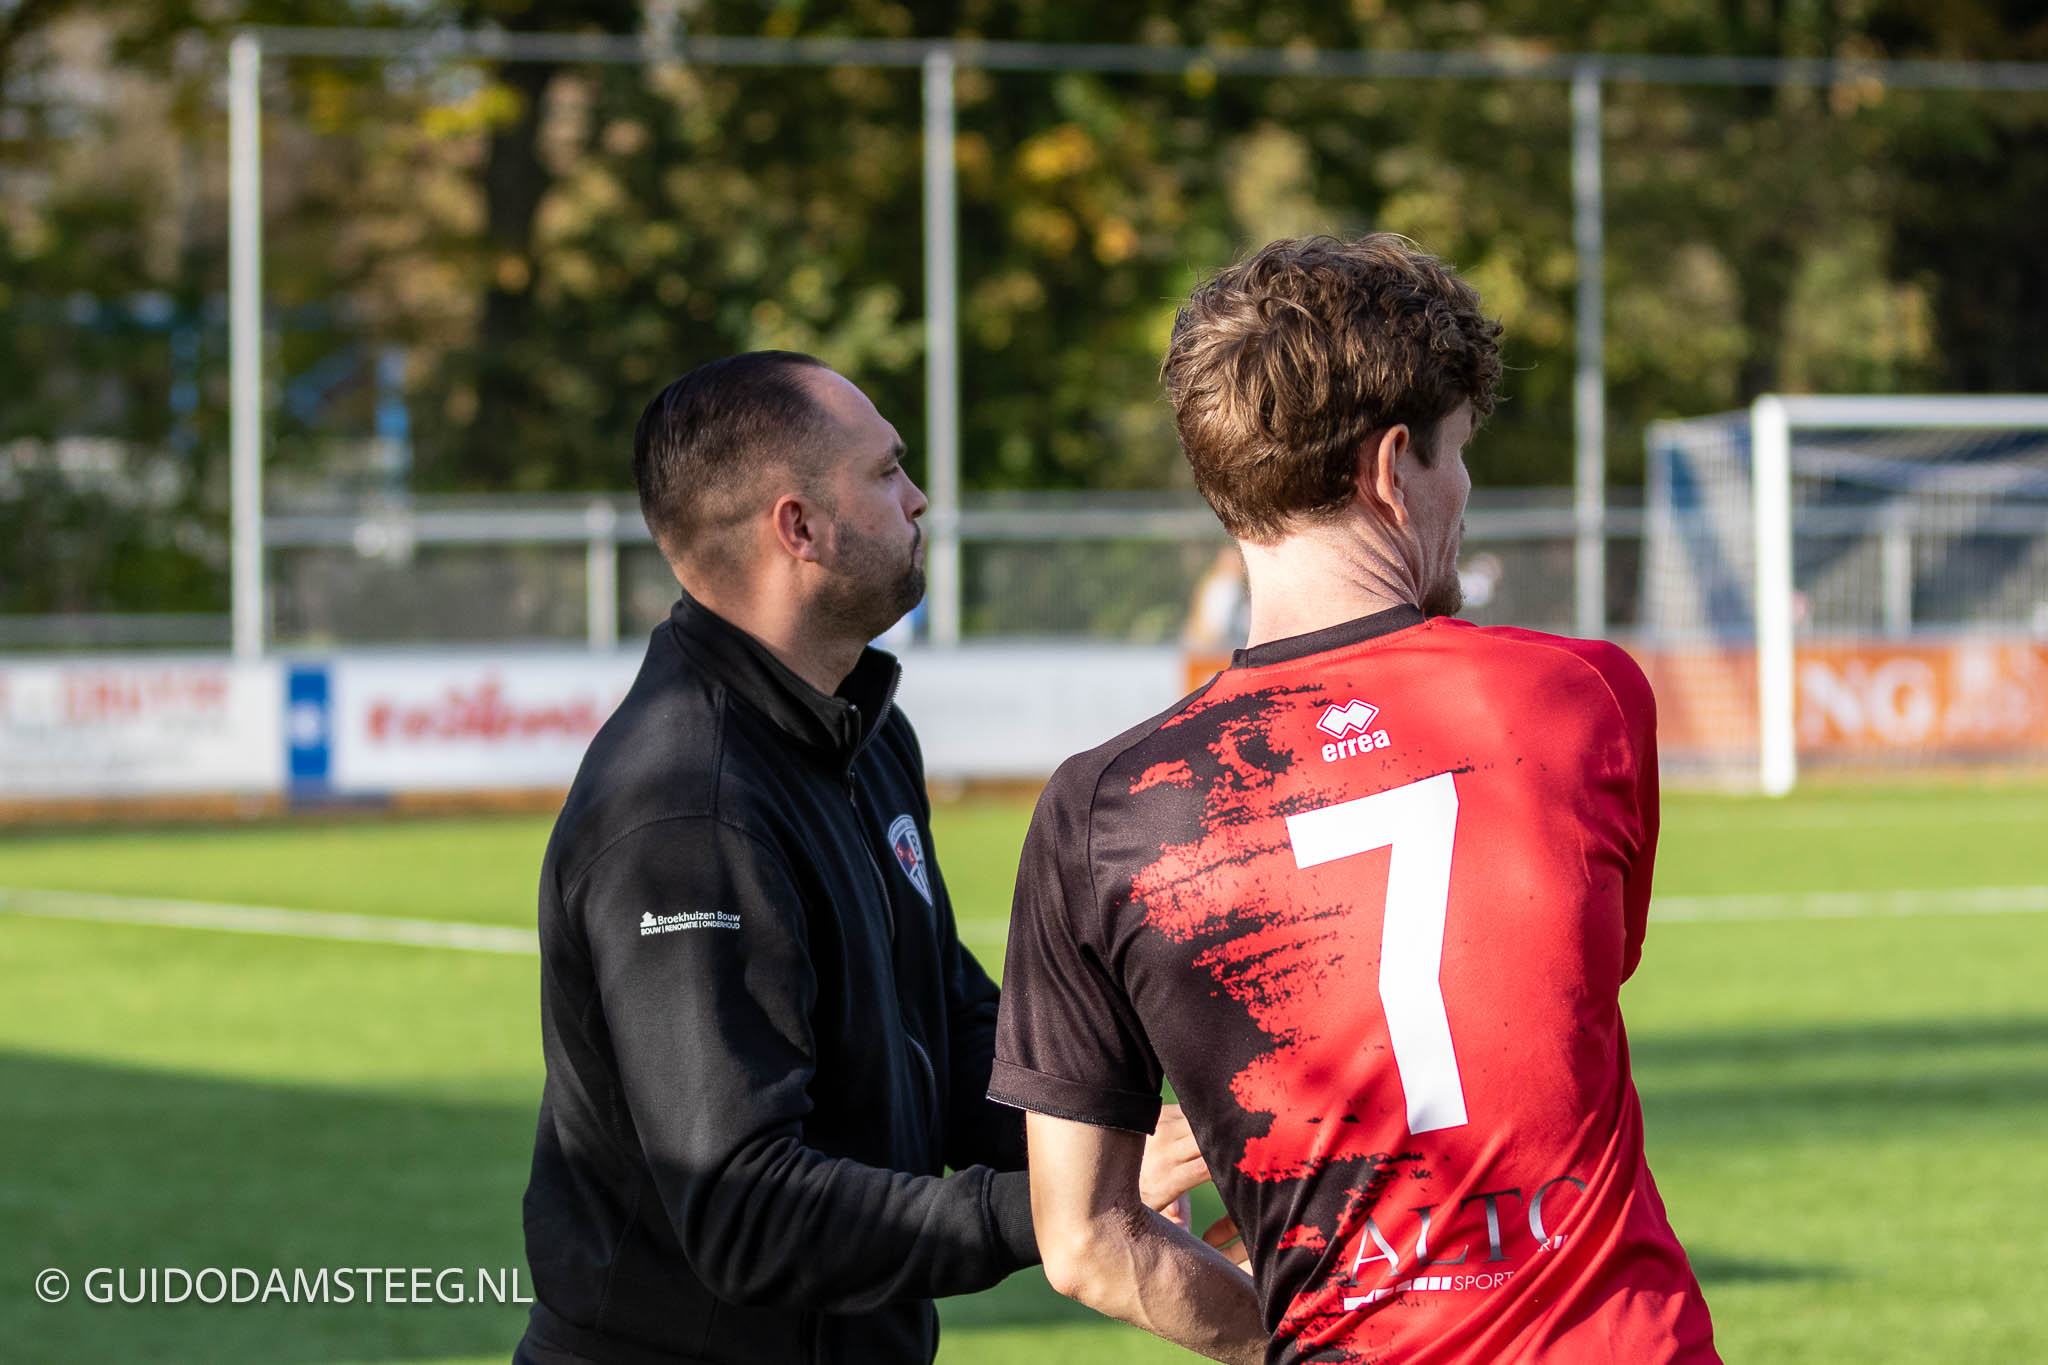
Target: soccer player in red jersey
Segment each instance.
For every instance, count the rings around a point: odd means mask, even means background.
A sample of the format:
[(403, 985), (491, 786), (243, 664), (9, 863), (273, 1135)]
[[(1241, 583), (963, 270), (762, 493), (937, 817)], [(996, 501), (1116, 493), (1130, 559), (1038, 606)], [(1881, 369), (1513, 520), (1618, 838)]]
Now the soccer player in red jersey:
[[(1251, 642), (1212, 683), (1160, 716), (1063, 765), (1042, 797), (1026, 844), (1011, 929), (991, 1096), (1028, 1110), (1033, 1210), (1048, 1277), (1068, 1295), (1220, 1360), (1468, 1365), (1717, 1362), (1707, 1307), (1649, 1173), (1617, 994), (1641, 955), (1659, 820), (1653, 698), (1641, 671), (1614, 645), (1460, 622), (1456, 556), (1470, 483), (1461, 449), (1495, 397), (1498, 331), (1468, 284), (1402, 238), (1279, 241), (1200, 287), (1178, 316), (1163, 373), (1196, 482), (1244, 553), (1251, 589)], [(1135, 1176), (1165, 1078), (1171, 1082), (1212, 1169), (1252, 1275), (1217, 1250), (1231, 1226), (1198, 1240), (1143, 1207)]]

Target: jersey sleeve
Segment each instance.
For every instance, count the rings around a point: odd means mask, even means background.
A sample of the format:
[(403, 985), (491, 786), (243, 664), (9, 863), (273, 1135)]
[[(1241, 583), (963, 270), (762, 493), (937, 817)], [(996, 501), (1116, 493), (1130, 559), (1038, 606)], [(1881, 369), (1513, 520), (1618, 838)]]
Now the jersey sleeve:
[(1011, 919), (989, 1097), (1014, 1107), (1100, 1126), (1149, 1133), (1159, 1117), (1162, 1071), (1101, 939), (1105, 927), (1093, 890), (1088, 841), (1088, 793), (1077, 791), (1064, 770), (1048, 788), (1033, 818), (1022, 855)]
[(1656, 734), (1656, 705), (1653, 690), (1641, 667), (1619, 647), (1608, 645), (1592, 658), (1614, 696), (1620, 710), (1634, 764), (1638, 843), (1624, 884), (1625, 944), (1623, 979), (1634, 972), (1641, 958), (1652, 891), (1652, 882), (1660, 825), (1660, 788)]

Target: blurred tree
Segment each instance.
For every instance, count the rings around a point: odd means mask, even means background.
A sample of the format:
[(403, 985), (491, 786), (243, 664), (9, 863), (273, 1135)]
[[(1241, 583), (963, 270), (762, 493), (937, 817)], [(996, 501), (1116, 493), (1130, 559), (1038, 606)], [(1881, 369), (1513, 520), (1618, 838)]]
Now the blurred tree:
[[(558, 333), (540, 326), (545, 314), (535, 304), (535, 228), (537, 214), (557, 179), (541, 144), (547, 96), (564, 71), (553, 61), (502, 64), (491, 75), (505, 98), (502, 117), (491, 126), (481, 172), (485, 200), (484, 233), (491, 260), (474, 344), (454, 360), (475, 394), (474, 414), (459, 439), (450, 442), (435, 476), (464, 484), (495, 488), (508, 481), (507, 456), (533, 443), (535, 435), (564, 415), (551, 411), (532, 379), (562, 363)], [(641, 19), (639, 0), (457, 0), (451, 16), (464, 28), (491, 26), (514, 32), (575, 32), (634, 33)]]
[(225, 350), (220, 303), (225, 285), (225, 215), (217, 151), (225, 139), (217, 96), (217, 36), (229, 21), (306, 22), (389, 18), (382, 9), (335, 0), (259, 0), (236, 13), (196, 0), (81, 5), (57, 0), (0, 2), (0, 449), (0, 611), (208, 610), (226, 607)]
[[(279, 495), (328, 486), (370, 429), (377, 397), (369, 358), (401, 346), (419, 488), (506, 491), (623, 487), (630, 426), (655, 388), (702, 359), (753, 345), (811, 349), (855, 377), (919, 451), (923, 445), (920, 84), (914, 71), (283, 59), (266, 64), (266, 292), (273, 324), (271, 459)], [(138, 602), (137, 577), (163, 582), (167, 605), (222, 602), (225, 210), (218, 40), (231, 22), (368, 23), (630, 33), (646, 27), (722, 34), (916, 36), (1174, 45), (1867, 56), (2048, 57), (2048, 20), (2024, 0), (1676, 0), (1628, 8), (1585, 0), (1152, 1), (1095, 9), (1039, 0), (594, 0), (261, 0), (77, 7), (55, 0), (0, 0), (0, 308), (6, 309), (0, 438), (112, 437), (156, 459), (184, 492), (87, 540), (49, 481), (0, 479), (0, 609), (40, 572), (30, 554), (110, 564), (115, 541), (157, 544), (189, 568), (70, 573), (65, 602)], [(964, 472), (972, 489), (1185, 487), (1155, 372), (1176, 303), (1205, 272), (1277, 234), (1398, 229), (1460, 266), (1508, 325), (1506, 400), (1474, 453), (1484, 483), (1558, 483), (1569, 479), (1574, 315), (1568, 100), (1559, 82), (1223, 78), (1199, 64), (1174, 75), (959, 73)], [(1646, 420), (1739, 405), (1764, 388), (2047, 387), (2048, 264), (2033, 238), (2048, 203), (2048, 99), (1902, 92), (1850, 82), (1814, 90), (1613, 85), (1606, 90), (1610, 468), (1634, 478)], [(18, 531), (39, 515), (71, 539)]]
[[(2048, 254), (2042, 250), (2042, 224), (2048, 221), (2048, 96), (1930, 94), (1896, 102), (1890, 117), (1897, 146), (1896, 173), (1887, 179), (1888, 212), (1894, 225), (1890, 265), (1895, 276), (1924, 286), (1934, 302), (1936, 385), (1957, 391), (2048, 392)], [(2048, 61), (2048, 10), (2034, 0), (1891, 0), (1870, 17), (1872, 40), (1887, 49), (1982, 60)]]
[(25, 41), (44, 29), (70, 6), (72, 0), (11, 0), (0, 8), (0, 102), (11, 104), (17, 102), (20, 51)]

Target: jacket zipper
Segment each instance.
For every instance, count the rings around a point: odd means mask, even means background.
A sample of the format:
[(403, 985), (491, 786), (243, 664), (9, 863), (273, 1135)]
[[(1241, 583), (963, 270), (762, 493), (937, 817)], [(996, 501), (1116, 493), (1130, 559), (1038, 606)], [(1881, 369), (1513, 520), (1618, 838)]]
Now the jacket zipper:
[[(864, 735), (849, 758), (845, 774), (845, 793), (862, 832), (859, 840), (881, 895), (888, 922), (893, 979), (894, 959), (893, 952), (897, 929), (892, 896), (886, 874), (867, 839), (856, 794), (857, 784), (854, 765), (880, 726), (880, 720), (873, 729)], [(901, 990), (897, 994), (899, 1025), (919, 1068), (923, 1080), (926, 1103), (926, 1138), (929, 1143), (938, 1120), (939, 1096), (935, 1067), (925, 1046), (919, 1041), (902, 1012)], [(880, 712), (884, 720), (900, 686), (900, 669), (891, 682)]]
[(939, 1105), (939, 1099), (935, 1068), (926, 1049), (905, 1024), (904, 1035), (919, 1065), (925, 1085), (927, 1112), (926, 1136), (928, 1141), (932, 1138)]
[(892, 946), (892, 961), (897, 929), (892, 898), (885, 872), (867, 841), (864, 823), (856, 796), (856, 779), (850, 766), (846, 776), (845, 790), (849, 805), (856, 818), (856, 826), (860, 831), (860, 842), (879, 889), (888, 923), (889, 939)]
[[(938, 1119), (939, 1098), (935, 1067), (931, 1061), (927, 1049), (920, 1043), (903, 1012), (901, 990), (896, 993), (899, 1025), (902, 1034), (918, 1064), (923, 1079), (926, 1102), (926, 1137), (929, 1142)], [(860, 838), (869, 866), (875, 875), (889, 921), (892, 982), (894, 973), (894, 944), (896, 928), (892, 898), (885, 873), (867, 841), (864, 830)], [(853, 795), (853, 779), (849, 769), (848, 782), (848, 797), (857, 817), (861, 814)]]
[[(901, 672), (899, 667), (892, 679), (878, 714), (880, 718), (874, 727), (863, 734), (847, 762), (844, 777), (844, 788), (847, 799), (857, 818), (857, 825), (862, 825), (856, 793), (855, 764), (885, 720), (900, 686)], [(862, 832), (861, 843), (882, 893), (882, 901), (888, 920), (890, 941), (893, 947), (896, 936), (896, 925), (892, 898), (885, 873)]]

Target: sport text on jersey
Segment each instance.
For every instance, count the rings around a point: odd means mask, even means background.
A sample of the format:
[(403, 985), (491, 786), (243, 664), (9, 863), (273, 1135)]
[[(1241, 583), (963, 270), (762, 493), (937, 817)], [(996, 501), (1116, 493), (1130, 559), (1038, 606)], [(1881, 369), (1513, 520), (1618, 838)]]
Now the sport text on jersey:
[[(1411, 1253), (1404, 1257), (1380, 1225), (1381, 1213), (1368, 1213), (1356, 1235), (1356, 1249), (1339, 1289), (1343, 1311), (1349, 1312), (1419, 1293), (1488, 1290), (1505, 1286), (1527, 1254), (1557, 1251), (1566, 1239), (1555, 1229), (1559, 1214), (1555, 1204), (1573, 1190), (1583, 1193), (1587, 1182), (1573, 1175), (1561, 1175), (1531, 1190), (1515, 1187), (1485, 1191), (1463, 1197), (1447, 1212), (1434, 1203), (1414, 1206), (1405, 1211), (1414, 1224)], [(1482, 1229), (1477, 1214), (1483, 1214), (1484, 1259), (1475, 1256)], [(1370, 1279), (1374, 1265), (1383, 1267), (1376, 1285)], [(1524, 1223), (1529, 1237), (1520, 1237)], [(1433, 1273), (1456, 1269), (1456, 1274)], [(1553, 1194), (1565, 1186), (1565, 1195)]]

